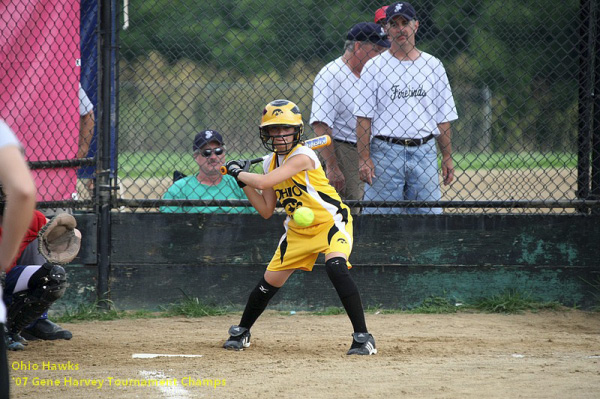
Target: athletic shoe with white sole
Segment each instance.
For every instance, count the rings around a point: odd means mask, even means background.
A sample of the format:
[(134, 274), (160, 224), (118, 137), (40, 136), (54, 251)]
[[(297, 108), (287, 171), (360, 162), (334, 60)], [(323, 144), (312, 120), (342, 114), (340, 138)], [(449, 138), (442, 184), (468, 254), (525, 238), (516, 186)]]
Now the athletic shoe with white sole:
[(230, 336), (228, 340), (224, 343), (223, 347), (226, 349), (241, 351), (245, 348), (250, 347), (250, 340), (251, 336), (250, 331), (246, 328), (235, 325), (230, 327), (228, 332)]
[(353, 341), (352, 345), (350, 349), (347, 353), (347, 355), (372, 355), (377, 353), (375, 341), (372, 335), (368, 333), (353, 333)]

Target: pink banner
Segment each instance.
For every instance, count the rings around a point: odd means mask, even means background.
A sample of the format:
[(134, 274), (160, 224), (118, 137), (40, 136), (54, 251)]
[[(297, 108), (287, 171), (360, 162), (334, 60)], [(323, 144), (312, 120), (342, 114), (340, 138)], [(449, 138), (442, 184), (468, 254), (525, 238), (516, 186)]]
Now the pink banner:
[[(79, 131), (78, 95), (80, 47), (80, 1), (66, 0), (1, 0), (0, 5), (0, 118), (4, 119), (15, 132), (24, 146), (28, 161), (76, 159)], [(37, 170), (33, 172), (38, 186), (38, 201), (71, 199), (71, 195), (76, 189), (76, 176), (74, 168)]]

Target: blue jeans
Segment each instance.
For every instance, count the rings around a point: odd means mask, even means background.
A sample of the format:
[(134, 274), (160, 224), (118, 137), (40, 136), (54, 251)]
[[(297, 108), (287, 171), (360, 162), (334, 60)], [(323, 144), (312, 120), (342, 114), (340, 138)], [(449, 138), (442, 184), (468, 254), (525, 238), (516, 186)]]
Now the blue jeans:
[[(372, 185), (365, 185), (364, 201), (400, 201), (404, 200), (425, 201), (437, 201), (441, 199), (436, 146), (433, 139), (418, 147), (412, 147), (389, 143), (375, 138), (371, 143), (371, 158), (375, 166), (375, 177)], [(442, 214), (442, 208), (367, 208), (363, 209), (363, 214)]]

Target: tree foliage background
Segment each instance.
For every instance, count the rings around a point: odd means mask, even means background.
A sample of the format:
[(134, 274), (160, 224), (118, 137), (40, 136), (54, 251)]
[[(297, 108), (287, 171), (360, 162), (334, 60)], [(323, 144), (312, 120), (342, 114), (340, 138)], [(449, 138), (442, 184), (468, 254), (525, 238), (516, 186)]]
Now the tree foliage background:
[[(385, 4), (376, 1), (334, 2), (319, 0), (290, 0), (283, 2), (268, 0), (153, 0), (137, 1), (129, 1), (129, 29), (120, 32), (120, 86), (121, 90), (120, 149), (189, 151), (192, 133), (200, 129), (213, 128), (222, 132), (234, 148), (259, 151), (257, 127), (263, 105), (276, 98), (287, 98), (299, 104), (307, 122), (310, 111), (313, 78), (324, 64), (341, 55), (346, 33), (354, 23), (373, 20), (374, 11)], [(558, 1), (546, 0), (413, 0), (421, 24), (417, 38), (418, 47), (440, 58), (446, 67), (454, 92), (460, 118), (454, 125), (454, 146), (456, 152), (572, 152), (576, 150), (578, 60), (577, 55), (579, 2), (572, 0)]]

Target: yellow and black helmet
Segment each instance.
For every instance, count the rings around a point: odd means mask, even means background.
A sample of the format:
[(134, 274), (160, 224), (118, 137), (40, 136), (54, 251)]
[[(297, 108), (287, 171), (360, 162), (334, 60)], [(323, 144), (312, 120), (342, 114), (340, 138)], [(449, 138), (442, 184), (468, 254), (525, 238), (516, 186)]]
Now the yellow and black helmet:
[(268, 127), (276, 125), (294, 127), (295, 129), (293, 134), (294, 138), (292, 148), (301, 141), (304, 128), (301, 112), (295, 103), (284, 99), (275, 100), (266, 105), (262, 113), (261, 123), (259, 129), (262, 142), (266, 149), (270, 151), (275, 151), (271, 136), (268, 131)]

